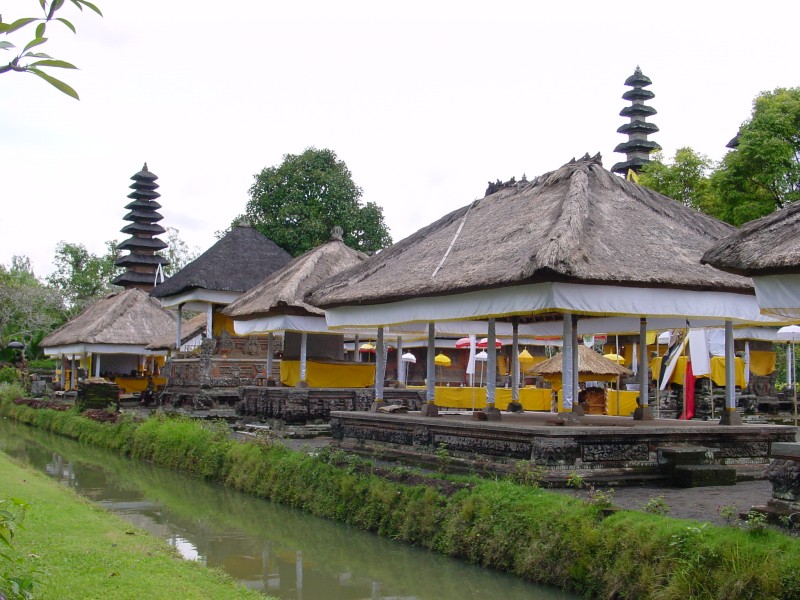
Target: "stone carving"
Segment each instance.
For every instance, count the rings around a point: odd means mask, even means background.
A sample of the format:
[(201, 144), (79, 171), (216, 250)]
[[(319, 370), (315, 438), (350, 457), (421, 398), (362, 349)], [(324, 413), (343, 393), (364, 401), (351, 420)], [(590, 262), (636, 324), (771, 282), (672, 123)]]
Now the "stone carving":
[(433, 437), (429, 428), (423, 426), (419, 426), (414, 428), (412, 435), (413, 443), (414, 446), (430, 446), (432, 442)]
[(579, 452), (578, 446), (574, 443), (560, 440), (558, 441), (543, 440), (535, 441), (531, 446), (530, 458), (535, 464), (558, 465), (570, 465), (574, 464)]
[(645, 461), (649, 460), (649, 453), (647, 444), (587, 444), (582, 446), (582, 459), (587, 462), (610, 462), (633, 461)]
[(250, 356), (257, 356), (261, 354), (261, 345), (259, 341), (254, 337), (249, 337), (244, 345), (242, 350), (245, 355)]
[(755, 458), (765, 458), (769, 456), (769, 451), (770, 447), (769, 442), (754, 442), (736, 441), (727, 443), (723, 442), (718, 444), (720, 458), (740, 458), (744, 457)]
[(792, 501), (797, 501), (800, 497), (800, 463), (792, 460), (785, 460), (775, 459), (772, 460), (767, 473), (768, 478), (772, 485), (773, 490), (772, 494), (773, 498)]
[(234, 343), (229, 332), (225, 330), (220, 333), (218, 344), (218, 348), (220, 352), (231, 352), (234, 348)]

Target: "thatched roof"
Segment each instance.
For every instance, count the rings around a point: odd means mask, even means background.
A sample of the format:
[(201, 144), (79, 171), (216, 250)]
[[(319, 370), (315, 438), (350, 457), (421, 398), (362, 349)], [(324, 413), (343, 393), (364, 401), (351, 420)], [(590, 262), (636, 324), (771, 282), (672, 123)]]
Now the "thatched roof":
[(171, 331), (174, 338), (175, 326), (174, 316), (167, 310), (161, 307), (160, 302), (139, 289), (132, 288), (121, 292), (113, 293), (98, 301), (61, 327), (44, 338), (40, 344), (42, 348), (81, 344), (146, 345)]
[(751, 276), (800, 273), (800, 202), (796, 202), (783, 209), (745, 224), (736, 232), (713, 245), (702, 257), (702, 262), (723, 270), (742, 275)]
[(716, 241), (735, 231), (733, 227), (634, 183), (622, 179), (603, 168), (599, 157), (585, 157), (535, 179), (507, 184), (487, 196), (453, 212), (372, 257), (355, 268), (328, 280), (306, 299), (322, 308), (362, 304), (378, 304), (428, 296), (436, 296), (524, 284), (555, 281), (626, 286), (743, 292), (752, 294), (752, 281), (700, 264), (700, 256)]
[[(182, 345), (206, 330), (207, 326), (207, 314), (201, 313), (188, 320), (184, 320), (181, 326), (181, 343)], [(176, 345), (176, 334), (174, 322), (172, 331), (161, 336), (148, 344), (147, 348), (153, 350), (160, 350), (175, 349)]]
[(243, 320), (279, 314), (308, 315), (324, 315), (323, 311), (306, 303), (303, 298), (308, 291), (330, 277), (361, 263), (368, 258), (367, 255), (346, 246), (339, 235), (335, 234), (331, 240), (294, 259), (284, 267), (267, 278), (224, 309), (223, 313), (233, 318)]
[[(579, 374), (601, 376), (627, 376), (632, 375), (632, 371), (605, 357), (592, 349), (580, 344), (578, 347), (578, 368)], [(559, 375), (562, 371), (562, 352), (548, 359), (531, 367), (527, 372), (539, 375)]]
[(242, 222), (235, 227), (209, 249), (168, 279), (161, 283), (151, 292), (154, 297), (161, 298), (176, 295), (194, 289), (214, 290), (232, 292), (245, 292), (268, 276), (288, 263), (292, 259), (289, 254), (246, 222)]

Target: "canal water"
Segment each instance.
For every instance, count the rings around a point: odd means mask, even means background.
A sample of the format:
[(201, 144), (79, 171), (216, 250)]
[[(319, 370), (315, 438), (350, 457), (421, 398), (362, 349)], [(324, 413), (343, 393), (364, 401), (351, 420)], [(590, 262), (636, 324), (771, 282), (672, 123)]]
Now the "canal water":
[(0, 419), (0, 449), (140, 527), (168, 541), (185, 558), (225, 570), (245, 586), (284, 600), (461, 600), (499, 598), (506, 600), (576, 600), (577, 596), (541, 586), (392, 541), (286, 507), (191, 478), (41, 431)]

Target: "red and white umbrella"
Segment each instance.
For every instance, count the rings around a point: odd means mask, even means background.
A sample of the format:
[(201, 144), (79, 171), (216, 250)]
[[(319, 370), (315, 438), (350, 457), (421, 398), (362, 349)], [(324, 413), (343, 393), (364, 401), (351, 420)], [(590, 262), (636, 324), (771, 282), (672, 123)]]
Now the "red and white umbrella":
[[(477, 348), (481, 348), (483, 349), (488, 347), (488, 338), (482, 338), (481, 340), (477, 342), (476, 346)], [(499, 340), (495, 340), (495, 347), (499, 349), (500, 348), (502, 347), (502, 342)]]
[(455, 342), (455, 348), (460, 349), (469, 348), (470, 346), (470, 338), (468, 337), (464, 337), (459, 339)]

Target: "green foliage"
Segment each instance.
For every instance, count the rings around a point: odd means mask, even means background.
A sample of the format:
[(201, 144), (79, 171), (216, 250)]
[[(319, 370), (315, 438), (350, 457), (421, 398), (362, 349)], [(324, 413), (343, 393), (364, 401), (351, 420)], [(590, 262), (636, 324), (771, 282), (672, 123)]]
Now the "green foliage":
[(11, 384), (20, 382), (20, 377), (16, 369), (9, 367), (4, 367), (0, 369), (0, 383)]
[(9, 267), (0, 264), (0, 358), (7, 360), (17, 359), (13, 352), (6, 347), (10, 341), (18, 341), (25, 344), (25, 352), (28, 357), (34, 357), (38, 352), (38, 342), (56, 326), (65, 320), (63, 299), (59, 291), (42, 283), (33, 273), (29, 258), (22, 256), (14, 256)]
[[(45, 53), (32, 50), (45, 44), (49, 39), (45, 37), (47, 25), (54, 21), (60, 23), (76, 34), (76, 27), (67, 19), (57, 15), (58, 11), (63, 8), (66, 0), (38, 0), (43, 16), (19, 18), (9, 23), (3, 23), (0, 18), (0, 36), (9, 36), (24, 29), (36, 24), (34, 35), (14, 57), (6, 65), (0, 65), (0, 73), (17, 72), (30, 73), (36, 75), (62, 92), (74, 98), (79, 99), (77, 92), (67, 84), (42, 70), (52, 68), (75, 69), (74, 65), (68, 62), (56, 59)], [(97, 6), (86, 0), (69, 0), (72, 4), (82, 11), (86, 7), (102, 16), (101, 12)], [(18, 46), (7, 40), (0, 40), (0, 50), (10, 50)]]
[(650, 498), (643, 508), (643, 511), (651, 514), (666, 515), (669, 513), (670, 509), (663, 496), (655, 496)]
[(687, 206), (704, 211), (713, 204), (712, 193), (709, 176), (713, 165), (711, 161), (707, 156), (697, 153), (689, 147), (684, 147), (677, 150), (671, 162), (666, 164), (661, 153), (653, 154), (653, 162), (644, 166), (639, 178), (640, 184), (680, 202)]
[(338, 226), (343, 228), (345, 245), (369, 254), (392, 243), (384, 221), (382, 209), (374, 203), (361, 204), (362, 190), (353, 181), (348, 167), (329, 149), (318, 149), (311, 147), (299, 155), (285, 154), (281, 165), (265, 168), (257, 175), (249, 193), (246, 215), (254, 227), (292, 255), (298, 256), (329, 240), (332, 228)]
[(190, 249), (187, 243), (179, 237), (179, 229), (171, 227), (166, 227), (166, 238), (167, 248), (163, 251), (163, 256), (168, 259), (170, 264), (164, 268), (164, 272), (165, 276), (170, 276), (176, 273), (189, 263), (193, 261), (201, 252), (196, 248)]
[(14, 538), (23, 520), (29, 505), (21, 500), (14, 498), (0, 500), (0, 595), (10, 600), (33, 600), (35, 588), (38, 584), (36, 577), (38, 573), (27, 568), (23, 559), (16, 550), (14, 544)]
[(103, 256), (98, 256), (88, 251), (84, 245), (60, 241), (57, 246), (54, 259), (55, 271), (47, 277), (47, 282), (52, 286), (63, 291), (66, 302), (69, 307), (69, 315), (74, 316), (114, 289), (111, 283), (112, 279), (122, 271), (115, 263), (121, 254), (115, 241), (106, 241), (107, 253)]
[(749, 221), (761, 217), (800, 199), (800, 88), (778, 88), (770, 92), (763, 92), (754, 100), (751, 118), (743, 123), (739, 131), (737, 147), (726, 154), (712, 178), (712, 183), (719, 201), (712, 214), (737, 226)]

